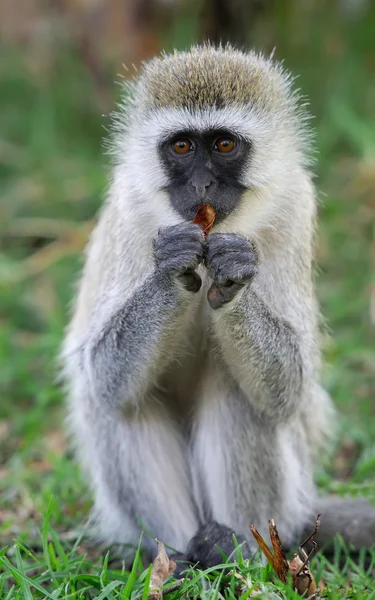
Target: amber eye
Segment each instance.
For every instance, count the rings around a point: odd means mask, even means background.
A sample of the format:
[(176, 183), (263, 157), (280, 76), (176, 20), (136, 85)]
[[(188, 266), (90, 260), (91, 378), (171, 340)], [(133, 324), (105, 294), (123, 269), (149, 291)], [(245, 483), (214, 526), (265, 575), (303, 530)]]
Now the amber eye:
[(222, 137), (224, 138), (219, 138), (215, 143), (215, 149), (222, 153), (227, 153), (231, 152), (234, 148), (235, 146), (235, 142), (232, 138), (228, 137)]
[(173, 151), (179, 154), (185, 154), (194, 148), (193, 147), (191, 141), (188, 139), (177, 139), (179, 140), (175, 140), (172, 144)]

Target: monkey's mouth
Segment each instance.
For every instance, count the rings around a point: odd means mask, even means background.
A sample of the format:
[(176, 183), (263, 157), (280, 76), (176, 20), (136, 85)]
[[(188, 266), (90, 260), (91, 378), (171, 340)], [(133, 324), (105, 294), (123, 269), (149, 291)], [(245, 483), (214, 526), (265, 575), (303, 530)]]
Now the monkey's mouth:
[(191, 222), (195, 217), (200, 206), (203, 204), (211, 206), (215, 212), (215, 225), (220, 223), (226, 219), (238, 206), (241, 200), (243, 194), (247, 189), (242, 186), (229, 186), (223, 185), (207, 191), (207, 193), (198, 196), (196, 193), (192, 193), (192, 186), (169, 186), (164, 188), (168, 195), (172, 207), (185, 219)]

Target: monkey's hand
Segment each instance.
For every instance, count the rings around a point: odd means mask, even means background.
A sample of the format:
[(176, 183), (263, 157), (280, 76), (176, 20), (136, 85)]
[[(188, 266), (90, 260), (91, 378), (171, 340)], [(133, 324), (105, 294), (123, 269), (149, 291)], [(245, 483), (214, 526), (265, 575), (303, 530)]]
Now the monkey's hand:
[(160, 229), (158, 234), (153, 243), (154, 256), (157, 269), (161, 271), (178, 277), (186, 289), (195, 293), (199, 291), (202, 282), (198, 274), (194, 271), (203, 259), (203, 255), (205, 243), (205, 239), (203, 231), (198, 225), (192, 223), (185, 222), (170, 226)]
[(242, 287), (252, 280), (257, 273), (258, 267), (258, 253), (254, 244), (243, 236), (233, 233), (214, 233), (208, 236), (205, 263), (209, 274), (214, 281), (209, 290), (207, 298), (211, 308), (216, 309), (229, 302), (233, 299)]

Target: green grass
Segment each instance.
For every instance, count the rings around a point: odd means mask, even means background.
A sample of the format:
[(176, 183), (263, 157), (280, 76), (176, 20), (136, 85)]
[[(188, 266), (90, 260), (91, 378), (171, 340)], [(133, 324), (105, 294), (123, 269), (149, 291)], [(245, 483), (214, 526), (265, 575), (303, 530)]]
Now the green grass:
[[(138, 551), (131, 571), (127, 570), (125, 562), (114, 564), (109, 552), (96, 557), (78, 551), (80, 538), (73, 547), (60, 539), (58, 534), (49, 526), (48, 513), (40, 536), (40, 551), (31, 551), (19, 541), (1, 553), (0, 558), (4, 571), (0, 581), (1, 598), (79, 599), (90, 598), (116, 600), (132, 598), (146, 600), (150, 589), (151, 567), (145, 567)], [(260, 598), (293, 600), (301, 597), (294, 592), (290, 581), (284, 584), (276, 579), (269, 565), (264, 566), (258, 554), (251, 563), (243, 559), (238, 549), (233, 556), (225, 558), (222, 564), (206, 570), (190, 569), (178, 588), (172, 576), (165, 581), (162, 588), (171, 600), (179, 598), (245, 600), (257, 592)], [(375, 551), (371, 553), (370, 562), (365, 563), (364, 554), (355, 564), (342, 546), (337, 543), (337, 550), (333, 563), (321, 557), (312, 561), (311, 568), (325, 598), (336, 600), (345, 598), (374, 600), (373, 577), (375, 562)]]
[[(61, 393), (55, 382), (55, 359), (67, 320), (67, 306), (72, 296), (74, 280), (80, 266), (80, 253), (106, 185), (106, 162), (102, 155), (101, 142), (107, 122), (98, 99), (98, 90), (77, 56), (70, 50), (57, 52), (51, 59), (53, 65), (37, 77), (26, 58), (10, 46), (0, 51), (0, 218), (1, 222), (0, 255), (0, 544), (0, 598), (146, 598), (148, 572), (138, 558), (132, 575), (116, 556), (88, 543), (83, 528), (91, 500), (62, 435), (64, 412)], [(325, 382), (342, 414), (339, 443), (317, 473), (317, 482), (326, 491), (365, 495), (375, 501), (375, 369), (374, 330), (375, 274), (375, 92), (373, 38), (375, 10), (370, 8), (366, 19), (351, 22), (330, 18), (316, 9), (308, 15), (298, 12), (288, 19), (284, 13), (276, 14), (274, 25), (256, 32), (255, 41), (267, 48), (278, 39), (278, 56), (285, 57), (287, 66), (301, 74), (298, 84), (310, 96), (319, 152), (317, 170), (321, 201), (318, 253), (318, 294), (328, 326), (322, 340), (326, 361)], [(355, 565), (347, 558), (345, 570), (339, 569), (339, 555), (332, 566), (319, 556), (313, 561), (312, 572), (328, 584), (324, 594), (329, 598), (375, 598), (373, 589), (374, 569)], [(193, 570), (191, 578), (167, 598), (247, 598), (251, 592), (239, 593), (233, 575), (219, 568), (218, 572)], [(277, 583), (268, 567), (262, 567), (259, 560), (248, 566), (242, 560), (236, 569), (258, 589), (264, 586), (264, 597), (295, 598), (291, 588)], [(183, 24), (175, 23), (172, 38), (186, 40), (187, 34), (178, 36)], [(353, 591), (344, 592), (349, 580)]]

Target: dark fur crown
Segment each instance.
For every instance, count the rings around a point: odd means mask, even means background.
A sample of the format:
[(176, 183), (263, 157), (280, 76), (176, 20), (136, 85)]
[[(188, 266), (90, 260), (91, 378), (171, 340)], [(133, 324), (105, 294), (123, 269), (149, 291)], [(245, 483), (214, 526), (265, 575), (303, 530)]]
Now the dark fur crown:
[(144, 108), (180, 107), (189, 109), (214, 107), (219, 108), (236, 105), (254, 105), (266, 110), (287, 107), (291, 102), (290, 78), (278, 64), (252, 52), (244, 53), (229, 46), (220, 48), (205, 45), (191, 48), (191, 50), (155, 58), (144, 66), (138, 85), (137, 96)]

